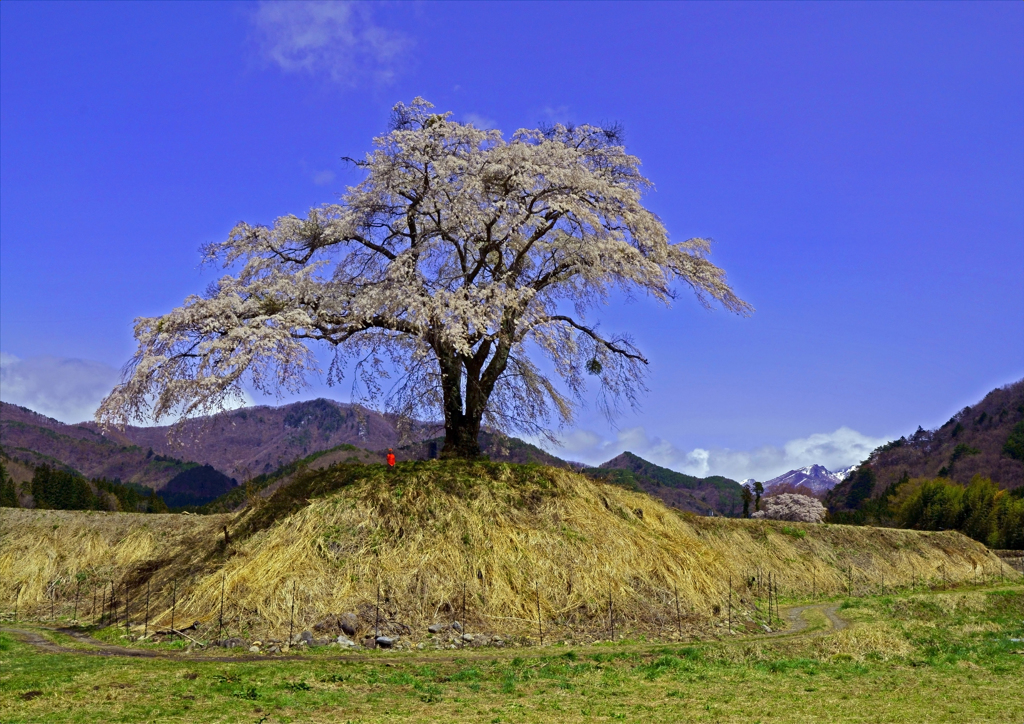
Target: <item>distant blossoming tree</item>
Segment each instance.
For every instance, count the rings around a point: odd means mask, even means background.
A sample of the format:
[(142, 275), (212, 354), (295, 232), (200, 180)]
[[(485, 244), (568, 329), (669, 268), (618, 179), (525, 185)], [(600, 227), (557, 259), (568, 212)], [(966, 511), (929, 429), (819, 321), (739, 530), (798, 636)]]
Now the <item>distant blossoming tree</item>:
[(455, 122), (420, 98), (394, 107), (390, 132), (376, 140), (364, 160), (351, 161), (367, 175), (336, 202), (312, 209), (305, 218), (283, 215), (271, 227), (240, 222), (224, 242), (207, 246), (204, 258), (238, 270), (162, 317), (136, 319), (137, 350), (120, 383), (97, 410), (98, 422), (118, 425), (152, 416), (206, 414), (241, 396), (243, 381), (262, 391), (296, 391), (318, 367), (308, 345), (323, 341), (335, 349), (327, 380), (335, 383), (350, 366), (361, 396), (403, 416), (445, 420), (444, 457), (476, 457), (481, 424), (500, 430), (552, 435), (554, 427), (572, 422), (588, 373), (599, 379), (603, 411), (611, 415), (621, 400), (635, 403), (647, 361), (626, 336), (603, 335), (585, 316), (614, 289), (645, 293), (667, 305), (674, 297), (673, 281), (688, 285), (706, 307), (715, 299), (728, 309), (745, 315), (751, 308), (728, 287), (723, 271), (705, 259), (711, 245), (704, 238), (671, 244), (661, 221), (640, 202), (650, 182), (639, 173), (639, 159), (624, 152), (618, 131), (588, 125), (517, 131), (506, 141), (500, 133)]
[(813, 497), (797, 494), (782, 494), (764, 498), (763, 503), (763, 510), (754, 513), (751, 517), (798, 522), (819, 523), (823, 521), (827, 511), (820, 501)]

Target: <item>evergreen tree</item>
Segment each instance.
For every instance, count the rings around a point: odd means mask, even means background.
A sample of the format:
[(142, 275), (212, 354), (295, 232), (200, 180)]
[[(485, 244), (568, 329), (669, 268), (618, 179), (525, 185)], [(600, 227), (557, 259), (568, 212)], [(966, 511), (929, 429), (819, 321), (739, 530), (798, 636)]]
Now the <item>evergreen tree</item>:
[(750, 488), (746, 485), (743, 485), (741, 494), (743, 503), (743, 518), (750, 518), (750, 504), (753, 498)]
[(155, 490), (151, 490), (145, 501), (145, 508), (144, 512), (151, 513), (165, 513), (169, 512), (169, 508), (163, 499)]
[(17, 493), (14, 481), (8, 473), (2, 459), (0, 459), (0, 507), (19, 507), (18, 502)]
[(81, 510), (98, 508), (99, 502), (87, 480), (76, 474), (65, 470), (55, 470), (46, 465), (36, 467), (31, 486), (36, 507), (47, 509)]
[(1014, 459), (1024, 461), (1024, 420), (1020, 420), (1014, 427), (1011, 432), (1002, 449), (1005, 454)]

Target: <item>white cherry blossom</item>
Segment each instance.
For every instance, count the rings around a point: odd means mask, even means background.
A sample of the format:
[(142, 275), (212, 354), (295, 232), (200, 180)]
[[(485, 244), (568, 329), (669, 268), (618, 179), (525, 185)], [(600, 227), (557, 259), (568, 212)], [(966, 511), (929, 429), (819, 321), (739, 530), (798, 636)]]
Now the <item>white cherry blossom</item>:
[(364, 160), (352, 160), (367, 176), (335, 202), (311, 209), (305, 217), (283, 216), (269, 226), (239, 223), (224, 242), (208, 246), (205, 258), (235, 272), (161, 317), (136, 319), (137, 351), (119, 384), (96, 413), (100, 423), (120, 425), (139, 418), (210, 413), (242, 394), (243, 382), (266, 392), (297, 391), (318, 367), (308, 345), (323, 341), (336, 351), (327, 379), (333, 382), (350, 369), (361, 396), (407, 418), (445, 419), (445, 455), (475, 456), (481, 423), (499, 430), (545, 434), (572, 421), (589, 373), (599, 381), (603, 410), (611, 415), (620, 401), (634, 402), (641, 388), (646, 360), (626, 335), (604, 335), (587, 316), (616, 288), (671, 303), (677, 282), (689, 286), (705, 306), (713, 301), (744, 315), (752, 309), (729, 289), (723, 271), (707, 260), (711, 242), (698, 238), (671, 244), (662, 222), (641, 203), (651, 183), (639, 173), (639, 160), (624, 151), (617, 131), (587, 125), (518, 130), (506, 141), (499, 132), (460, 124), (419, 98), (394, 107), (390, 133), (377, 138)]

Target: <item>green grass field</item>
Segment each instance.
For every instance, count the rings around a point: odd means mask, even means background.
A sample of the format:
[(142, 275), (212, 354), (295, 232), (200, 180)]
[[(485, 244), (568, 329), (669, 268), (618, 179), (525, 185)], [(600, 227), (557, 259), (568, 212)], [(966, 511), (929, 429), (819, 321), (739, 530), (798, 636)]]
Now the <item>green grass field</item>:
[[(0, 722), (21, 722), (551, 722), (604, 721), (679, 722), (1015, 722), (1024, 718), (1024, 586), (1008, 585), (835, 601), (839, 617), (850, 625), (839, 631), (829, 624), (822, 605), (807, 611), (807, 627), (792, 636), (667, 645), (625, 641), (582, 648), (555, 646), (493, 651), (337, 654), (322, 649), (296, 658), (253, 662), (240, 655), (225, 661), (203, 661), (199, 652), (147, 659), (42, 652), (8, 631), (0, 635)], [(68, 636), (36, 629), (57, 645), (88, 649)], [(112, 630), (98, 638), (118, 640)]]

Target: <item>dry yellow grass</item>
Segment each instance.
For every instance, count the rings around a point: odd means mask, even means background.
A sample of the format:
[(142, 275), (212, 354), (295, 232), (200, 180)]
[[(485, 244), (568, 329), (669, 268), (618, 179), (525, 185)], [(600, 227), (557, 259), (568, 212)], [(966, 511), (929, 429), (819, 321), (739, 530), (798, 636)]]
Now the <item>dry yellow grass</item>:
[(875, 622), (868, 624), (863, 624), (841, 630), (829, 636), (820, 638), (816, 642), (817, 652), (820, 658), (847, 658), (858, 661), (863, 661), (865, 657), (873, 655), (884, 661), (896, 657), (906, 656), (912, 651), (912, 647), (905, 637), (884, 622)]
[[(851, 579), (854, 590), (973, 579), (977, 566), (991, 574), (999, 570), (999, 561), (983, 546), (959, 534), (698, 517), (680, 513), (647, 496), (558, 469), (491, 464), (429, 462), (404, 465), (389, 475), (379, 466), (342, 466), (309, 474), (306, 488), (283, 489), (260, 508), (217, 517), (0, 510), (0, 606), (12, 610), (18, 591), (20, 611), (48, 613), (51, 589), (69, 606), (77, 577), (84, 578), (85, 601), (98, 581), (127, 582), (137, 596), (152, 581), (154, 618), (167, 624), (172, 580), (178, 580), (178, 620), (217, 621), (223, 584), (226, 618), (236, 627), (279, 631), (288, 625), (294, 590), (297, 626), (308, 626), (329, 613), (372, 611), (380, 585), (383, 616), (420, 630), (428, 622), (461, 617), (463, 590), (471, 629), (517, 634), (536, 631), (538, 599), (546, 629), (561, 636), (599, 632), (607, 625), (608, 599), (611, 594), (618, 624), (649, 630), (674, 628), (676, 591), (684, 618), (705, 618), (726, 602), (730, 576), (738, 596), (751, 597), (743, 582), (756, 571), (771, 572), (785, 594), (835, 594), (845, 591)], [(306, 502), (304, 490), (334, 491)], [(224, 545), (223, 525), (231, 530), (232, 543)]]

